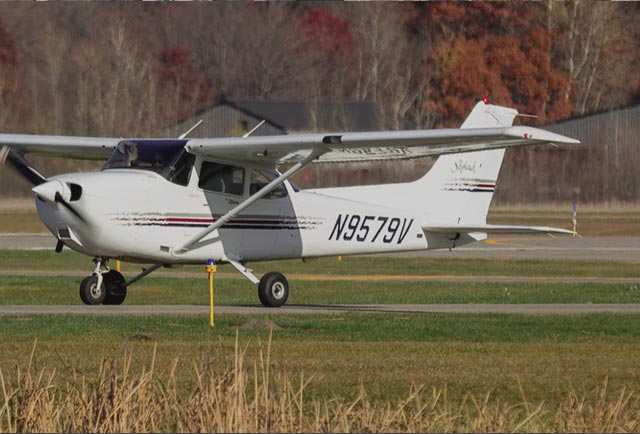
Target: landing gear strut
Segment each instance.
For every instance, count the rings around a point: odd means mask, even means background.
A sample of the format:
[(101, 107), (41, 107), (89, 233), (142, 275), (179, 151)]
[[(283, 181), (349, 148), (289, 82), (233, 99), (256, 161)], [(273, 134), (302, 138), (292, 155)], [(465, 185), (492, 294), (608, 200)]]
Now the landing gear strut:
[(94, 261), (96, 265), (92, 274), (84, 279), (80, 285), (80, 297), (84, 304), (91, 305), (104, 304), (117, 305), (122, 304), (126, 297), (127, 287), (125, 280), (122, 274), (115, 270), (111, 270), (108, 265), (108, 258), (95, 258)]
[(255, 276), (252, 271), (242, 263), (237, 261), (231, 260), (227, 258), (226, 260), (258, 287), (258, 296), (263, 306), (268, 307), (281, 307), (286, 303), (289, 293), (289, 287), (288, 282), (284, 275), (278, 272), (272, 272), (266, 273), (260, 280)]

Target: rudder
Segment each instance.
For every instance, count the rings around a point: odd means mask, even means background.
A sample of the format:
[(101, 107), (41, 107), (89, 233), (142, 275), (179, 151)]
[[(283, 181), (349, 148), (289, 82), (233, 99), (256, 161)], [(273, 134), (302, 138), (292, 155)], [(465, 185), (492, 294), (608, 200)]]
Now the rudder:
[[(501, 149), (444, 155), (440, 156), (424, 177), (415, 182), (428, 191), (422, 196), (428, 198), (429, 214), (436, 215), (448, 223), (455, 224), (471, 224), (486, 223), (486, 218), (496, 185), (505, 150)], [(518, 113), (515, 109), (487, 104), (481, 101), (477, 103), (460, 128), (463, 129), (476, 128), (509, 127)]]

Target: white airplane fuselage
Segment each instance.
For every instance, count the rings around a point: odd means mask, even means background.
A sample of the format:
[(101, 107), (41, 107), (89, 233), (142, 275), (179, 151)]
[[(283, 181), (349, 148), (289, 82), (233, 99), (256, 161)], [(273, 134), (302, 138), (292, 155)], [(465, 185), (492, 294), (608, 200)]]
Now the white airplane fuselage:
[(116, 169), (99, 172), (67, 174), (49, 178), (81, 186), (82, 192), (79, 198), (68, 203), (83, 217), (84, 222), (62, 205), (36, 198), (37, 209), (42, 220), (50, 231), (72, 249), (91, 256), (119, 258), (131, 261), (171, 264), (176, 263), (202, 263), (212, 258), (218, 261), (232, 260), (240, 262), (251, 261), (420, 250), (430, 248), (454, 247), (448, 236), (427, 236), (422, 229), (424, 217), (421, 213), (350, 200), (326, 194), (337, 189), (297, 191), (286, 181), (287, 196), (260, 199), (235, 218), (200, 241), (194, 248), (183, 254), (176, 254), (174, 249), (206, 227), (247, 197), (211, 192), (199, 188), (195, 170), (187, 186), (177, 185), (150, 171), (130, 169)]
[[(309, 134), (229, 138), (187, 139), (101, 138), (10, 134), (0, 135), (0, 161), (7, 159), (32, 185), (40, 218), (58, 240), (56, 252), (64, 246), (94, 258), (94, 271), (80, 283), (80, 299), (86, 304), (122, 304), (128, 287), (155, 270), (174, 264), (204, 264), (210, 261), (227, 262), (257, 286), (260, 302), (267, 307), (281, 307), (288, 299), (288, 281), (282, 273), (271, 271), (258, 278), (245, 263), (265, 260), (382, 253), (450, 248), (485, 239), (488, 233), (574, 233), (563, 228), (487, 224), (487, 217), (506, 147), (551, 143), (577, 143), (576, 140), (535, 128), (512, 125), (517, 110), (478, 102), (459, 129)], [(438, 155), (431, 169), (416, 181), (406, 183), (299, 190), (288, 179), (310, 163), (364, 162), (419, 158)], [(45, 179), (24, 157), (25, 152), (55, 152), (88, 158), (112, 152), (101, 172), (65, 174)], [(109, 268), (109, 259), (154, 264), (128, 280), (118, 271)], [(289, 167), (280, 174), (277, 167)]]

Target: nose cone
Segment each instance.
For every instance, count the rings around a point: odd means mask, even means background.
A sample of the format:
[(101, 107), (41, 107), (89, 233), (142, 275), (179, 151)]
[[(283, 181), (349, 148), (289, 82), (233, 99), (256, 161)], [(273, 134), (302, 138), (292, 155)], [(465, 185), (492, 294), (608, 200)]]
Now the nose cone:
[(50, 203), (54, 203), (61, 199), (67, 203), (71, 197), (71, 190), (66, 183), (58, 179), (46, 182), (35, 187), (32, 190), (37, 196)]

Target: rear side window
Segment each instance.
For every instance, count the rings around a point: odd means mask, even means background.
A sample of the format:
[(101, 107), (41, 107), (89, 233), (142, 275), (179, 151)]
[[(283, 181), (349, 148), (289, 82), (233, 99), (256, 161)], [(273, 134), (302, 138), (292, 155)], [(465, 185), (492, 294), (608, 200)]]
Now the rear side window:
[(244, 191), (245, 170), (241, 167), (212, 162), (203, 162), (201, 168), (198, 186), (204, 190), (239, 196), (243, 195)]

